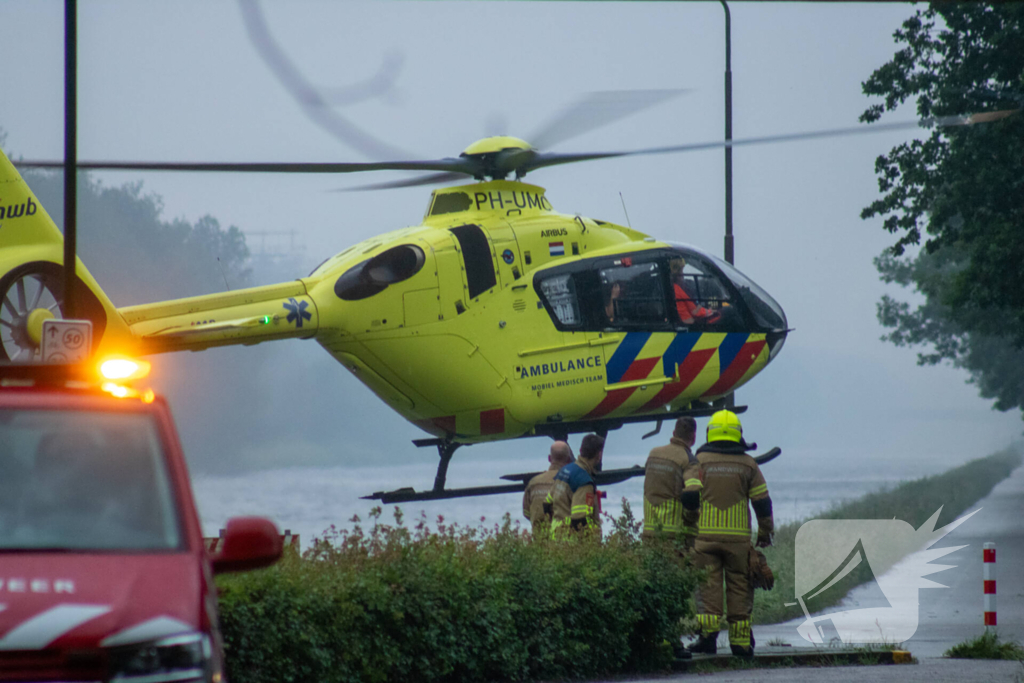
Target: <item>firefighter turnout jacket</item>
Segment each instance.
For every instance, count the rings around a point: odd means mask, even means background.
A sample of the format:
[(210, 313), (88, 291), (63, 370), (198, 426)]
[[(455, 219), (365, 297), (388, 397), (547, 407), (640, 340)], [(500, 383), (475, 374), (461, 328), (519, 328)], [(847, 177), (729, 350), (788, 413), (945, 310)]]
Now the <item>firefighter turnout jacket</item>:
[(548, 470), (531, 478), (526, 487), (523, 498), (523, 513), (526, 518), (531, 521), (534, 538), (543, 533), (547, 533), (551, 520), (550, 515), (545, 512), (545, 502), (554, 482), (556, 475), (561, 468), (560, 464), (552, 464)]
[(703, 486), (701, 497), (698, 538), (709, 541), (749, 543), (751, 535), (750, 506), (758, 519), (758, 538), (769, 538), (774, 530), (772, 507), (766, 482), (756, 462), (746, 451), (746, 444), (724, 441), (713, 441), (699, 448), (696, 455), (703, 475)]
[(551, 538), (559, 537), (569, 530), (576, 531), (588, 529), (600, 532), (600, 509), (598, 496), (593, 479), (594, 464), (579, 456), (575, 461), (561, 468), (555, 476), (553, 485), (546, 499), (551, 511)]
[[(729, 642), (735, 654), (752, 654), (751, 615), (753, 607), (753, 588), (750, 577), (751, 533), (750, 506), (758, 519), (758, 539), (770, 542), (774, 526), (771, 503), (766, 482), (756, 462), (746, 451), (749, 447), (741, 439), (737, 442), (725, 440), (710, 441), (696, 452), (703, 476), (698, 534), (695, 544), (695, 567), (707, 571), (707, 577), (696, 593), (697, 620), (702, 634), (714, 638), (718, 633), (723, 612), (723, 597), (728, 610)], [(723, 578), (725, 582), (725, 591), (723, 596)]]
[(697, 523), (700, 510), (700, 494), (702, 487), (699, 462), (683, 440), (673, 436), (669, 444), (651, 450), (645, 466), (644, 495), (644, 517), (643, 538), (648, 539), (656, 537), (659, 531), (669, 538), (674, 538), (681, 534), (690, 542), (698, 533)]

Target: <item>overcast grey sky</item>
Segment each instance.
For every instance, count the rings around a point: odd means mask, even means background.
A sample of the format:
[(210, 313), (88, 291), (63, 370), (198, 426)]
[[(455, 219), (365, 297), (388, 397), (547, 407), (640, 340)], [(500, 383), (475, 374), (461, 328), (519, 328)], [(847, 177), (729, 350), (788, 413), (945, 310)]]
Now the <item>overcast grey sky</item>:
[[(557, 151), (605, 151), (720, 139), (723, 133), (724, 18), (719, 3), (361, 2), (262, 2), (275, 37), (313, 84), (336, 87), (369, 78), (390, 53), (405, 57), (392, 95), (340, 110), (352, 123), (423, 159), (454, 155), (489, 132), (488, 121), (505, 120), (508, 134), (526, 136), (581, 93), (599, 90), (689, 88), (690, 94), (564, 144)], [(882, 343), (874, 306), (885, 290), (870, 260), (893, 241), (876, 220), (861, 221), (859, 211), (878, 195), (873, 159), (910, 135), (890, 133), (737, 149), (734, 154), (736, 264), (781, 302), (794, 329), (778, 359), (739, 393), (747, 434), (763, 446), (781, 445), (787, 466), (833, 469), (864, 461), (897, 475), (938, 469), (1007, 445), (1022, 431), (1019, 412), (995, 413), (958, 370), (916, 367), (916, 352)], [(364, 161), (363, 157), (313, 124), (272, 76), (250, 44), (234, 1), (81, 0), (79, 12), (79, 156), (83, 159), (198, 161)], [(734, 135), (739, 138), (855, 125), (868, 103), (859, 84), (896, 51), (891, 34), (914, 9), (904, 4), (733, 3)], [(142, 178), (146, 189), (164, 196), (166, 218), (212, 216), (248, 231), (296, 229), (313, 263), (368, 236), (419, 222), (430, 189), (335, 193), (335, 188), (402, 177), (398, 174), (326, 177), (107, 173), (100, 176), (111, 185)], [(544, 186), (556, 209), (623, 223), (622, 192), (633, 227), (661, 238), (687, 242), (722, 253), (724, 157), (722, 151), (592, 162), (537, 171), (528, 180)], [(264, 442), (259, 459), (286, 448), (319, 462), (343, 462), (343, 443), (373, 443), (371, 454), (415, 453), (407, 439), (424, 435), (392, 413), (313, 343), (275, 342), (260, 356), (270, 370), (264, 399), (280, 423), (280, 441)], [(62, 2), (5, 0), (1, 5), (0, 126), (8, 133), (7, 150), (33, 159), (62, 156)], [(195, 436), (212, 413), (176, 386), (171, 394), (187, 446), (200, 447)], [(164, 367), (244, 362), (251, 349), (240, 348), (169, 358)], [(514, 452), (547, 450), (540, 440), (462, 450), (458, 458), (500, 458)], [(611, 434), (609, 453), (642, 455), (650, 446), (637, 427)], [(301, 421), (295, 415), (327, 405), (334, 420)], [(266, 421), (267, 413), (254, 410), (248, 420)], [(888, 120), (913, 118), (910, 107)], [(229, 395), (242, 407), (253, 397)]]

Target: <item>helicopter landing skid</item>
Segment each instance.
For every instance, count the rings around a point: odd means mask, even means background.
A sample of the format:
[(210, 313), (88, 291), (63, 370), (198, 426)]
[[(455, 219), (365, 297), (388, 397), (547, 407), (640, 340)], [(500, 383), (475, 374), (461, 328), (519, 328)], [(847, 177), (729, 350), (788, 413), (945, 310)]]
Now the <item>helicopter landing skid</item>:
[[(518, 482), (510, 484), (452, 489), (437, 488), (429, 491), (416, 491), (412, 486), (386, 492), (378, 491), (361, 499), (378, 500), (384, 504), (389, 504), (416, 501), (425, 501), (500, 494), (507, 493), (520, 493), (524, 491), (528, 481), (541, 472), (504, 475), (501, 479)], [(594, 474), (595, 485), (604, 486), (621, 482), (631, 478), (644, 475), (645, 468), (635, 464), (634, 467), (602, 471)], [(781, 449), (776, 447), (761, 455), (753, 456), (755, 461), (761, 466), (781, 455)]]
[[(445, 489), (448, 466), (455, 452), (459, 447), (470, 444), (439, 438), (425, 438), (412, 441), (418, 447), (436, 446), (440, 460), (438, 465), (433, 488), (427, 491), (417, 491), (412, 487), (405, 487), (390, 491), (377, 491), (361, 499), (377, 500), (384, 504), (447, 499), (521, 492), (525, 490), (528, 481), (540, 472), (505, 475), (500, 478), (518, 483), (453, 489)], [(537, 426), (532, 434), (526, 434), (523, 438), (541, 436), (565, 440), (570, 433), (595, 432), (605, 438), (609, 430), (617, 429), (627, 422), (657, 421), (659, 429), (664, 420), (674, 419), (686, 415), (697, 417), (711, 414), (719, 407), (703, 405), (692, 409), (668, 413), (658, 416), (644, 416), (620, 418), (616, 420), (596, 420), (587, 422), (551, 423)], [(635, 467), (601, 471), (595, 475), (595, 483), (600, 486), (614, 484), (644, 474), (645, 468), (635, 464)], [(768, 462), (782, 453), (778, 447), (753, 458), (760, 465)], [(746, 410), (746, 405), (733, 408), (734, 412), (741, 413)]]

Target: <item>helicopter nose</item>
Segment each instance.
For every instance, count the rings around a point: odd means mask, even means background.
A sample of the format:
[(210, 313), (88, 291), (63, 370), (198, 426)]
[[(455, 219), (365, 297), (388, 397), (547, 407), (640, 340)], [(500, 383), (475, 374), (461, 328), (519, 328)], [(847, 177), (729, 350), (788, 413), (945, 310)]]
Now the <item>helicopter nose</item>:
[(789, 330), (787, 328), (782, 330), (769, 332), (766, 336), (766, 341), (769, 348), (769, 363), (778, 355), (783, 346)]

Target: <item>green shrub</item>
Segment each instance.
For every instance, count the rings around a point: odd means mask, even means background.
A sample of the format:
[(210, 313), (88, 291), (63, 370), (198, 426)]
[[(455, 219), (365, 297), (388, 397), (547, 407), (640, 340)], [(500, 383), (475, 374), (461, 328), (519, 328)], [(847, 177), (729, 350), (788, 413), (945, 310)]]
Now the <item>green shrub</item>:
[(1024, 648), (1017, 641), (1001, 641), (995, 631), (987, 631), (983, 634), (976, 638), (965, 641), (946, 650), (944, 656), (952, 658), (985, 659), (1007, 659), (1024, 661)]
[(218, 579), (222, 627), (230, 679), (236, 683), (282, 683), (292, 681), (503, 681), (576, 678), (667, 667), (672, 657), (670, 645), (682, 634), (681, 620), (691, 615), (695, 572), (668, 554), (642, 545), (628, 507), (605, 540), (534, 541), (506, 516), (503, 525), (472, 529), (439, 522), (432, 532), (423, 518), (410, 530), (397, 509), (395, 525), (381, 524), (379, 507), (373, 511), (368, 532), (357, 524), (351, 531), (332, 529), (300, 558), (294, 554), (268, 570)]

